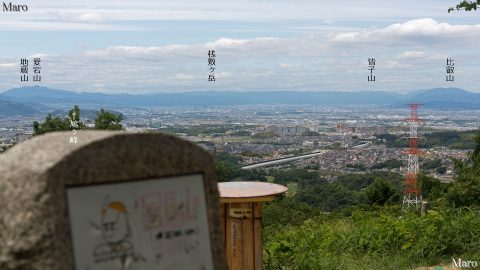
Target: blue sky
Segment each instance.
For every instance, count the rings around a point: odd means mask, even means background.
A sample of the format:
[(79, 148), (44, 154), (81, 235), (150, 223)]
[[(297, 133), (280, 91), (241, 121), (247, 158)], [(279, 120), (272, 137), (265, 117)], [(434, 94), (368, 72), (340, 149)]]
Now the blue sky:
[[(0, 44), (0, 91), (27, 85), (19, 82), (19, 58), (41, 56), (42, 62), (43, 86), (74, 91), (120, 93), (170, 92), (206, 90), (231, 91), (284, 90), (321, 91), (325, 90), (354, 91), (368, 90), (404, 92), (419, 89), (438, 87), (459, 87), (475, 92), (480, 92), (480, 79), (478, 68), (480, 61), (480, 12), (447, 12), (448, 6), (453, 6), (458, 2), (433, 0), (421, 1), (324, 1), (248, 0), (235, 2), (214, 0), (145, 1), (103, 0), (65, 1), (44, 0), (25, 2), (29, 7), (29, 13), (0, 13), (0, 30), (3, 38)], [(208, 83), (207, 51), (211, 49), (217, 50), (216, 83)], [(455, 82), (445, 82), (446, 57), (453, 57), (455, 65)], [(369, 57), (376, 58), (376, 83), (367, 83)]]

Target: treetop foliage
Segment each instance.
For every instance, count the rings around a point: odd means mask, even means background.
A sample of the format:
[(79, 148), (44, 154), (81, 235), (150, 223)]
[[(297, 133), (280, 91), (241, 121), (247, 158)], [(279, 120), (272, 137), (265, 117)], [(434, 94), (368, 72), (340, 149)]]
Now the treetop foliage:
[[(69, 111), (68, 116), (63, 118), (59, 116), (54, 117), (49, 113), (45, 118), (45, 120), (42, 124), (37, 121), (33, 121), (33, 136), (44, 134), (50, 132), (58, 131), (79, 130), (87, 128), (85, 124), (80, 120), (81, 111), (78, 105), (76, 105)], [(123, 128), (121, 122), (123, 119), (123, 115), (116, 115), (108, 111), (102, 109), (97, 113), (97, 117), (95, 120), (95, 125), (94, 129), (113, 130), (120, 130)]]
[(455, 7), (450, 7), (448, 10), (449, 14), (451, 11), (458, 10), (456, 11), (461, 10), (470, 11), (474, 10), (476, 11), (478, 6), (480, 6), (480, 0), (474, 1), (467, 1), (465, 0), (461, 2), (454, 8)]
[(123, 120), (123, 116), (122, 114), (116, 115), (110, 112), (103, 109), (102, 109), (97, 113), (97, 117), (95, 120), (95, 129), (104, 130), (122, 130), (122, 126), (121, 121)]

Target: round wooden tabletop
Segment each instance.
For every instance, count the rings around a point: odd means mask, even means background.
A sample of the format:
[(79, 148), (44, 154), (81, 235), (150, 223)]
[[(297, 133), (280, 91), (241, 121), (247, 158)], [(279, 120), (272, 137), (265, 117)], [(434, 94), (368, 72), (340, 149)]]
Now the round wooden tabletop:
[(222, 203), (231, 202), (250, 202), (269, 201), (273, 200), (276, 195), (286, 192), (288, 190), (287, 187), (280, 185), (271, 183), (261, 182), (235, 181), (237, 182), (222, 182), (218, 184), (221, 200)]

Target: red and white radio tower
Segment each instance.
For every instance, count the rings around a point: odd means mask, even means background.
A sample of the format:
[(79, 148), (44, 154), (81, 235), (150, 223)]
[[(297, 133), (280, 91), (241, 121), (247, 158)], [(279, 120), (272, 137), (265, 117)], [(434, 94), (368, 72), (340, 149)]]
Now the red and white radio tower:
[(418, 156), (419, 156), (418, 143), (418, 137), (417, 128), (419, 124), (422, 120), (418, 118), (417, 111), (418, 107), (422, 104), (408, 104), (411, 110), (410, 118), (404, 120), (409, 124), (410, 130), (408, 139), (409, 145), (408, 150), (404, 153), (408, 155), (408, 167), (406, 175), (406, 186), (404, 195), (403, 202), (404, 207), (417, 206), (421, 203), (422, 199), (417, 184), (417, 175), (419, 171)]

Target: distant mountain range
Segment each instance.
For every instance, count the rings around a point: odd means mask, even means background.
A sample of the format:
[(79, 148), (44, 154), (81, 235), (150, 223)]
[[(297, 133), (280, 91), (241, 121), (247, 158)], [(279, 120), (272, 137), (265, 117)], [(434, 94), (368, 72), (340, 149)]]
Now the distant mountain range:
[(4, 116), (19, 115), (33, 115), (41, 113), (41, 112), (27, 105), (20, 103), (13, 102), (2, 100), (0, 100), (0, 117)]
[(204, 91), (175, 93), (129, 94), (80, 93), (41, 87), (23, 87), (9, 90), (0, 94), (0, 115), (27, 115), (41, 113), (58, 109), (70, 108), (75, 104), (85, 108), (96, 109), (104, 107), (113, 108), (146, 108), (166, 106), (200, 106), (233, 105), (282, 104), (291, 105), (295, 104), (302, 105), (332, 105), (336, 106), (353, 105), (402, 106), (406, 103), (423, 103), (426, 107), (447, 109), (466, 108), (473, 109), (480, 108), (480, 94), (470, 92), (457, 88), (439, 88), (413, 91), (407, 94), (401, 94), (389, 92), (375, 92), (371, 91), (349, 92), (322, 91), (316, 92), (282, 91), (234, 92), (224, 92)]

